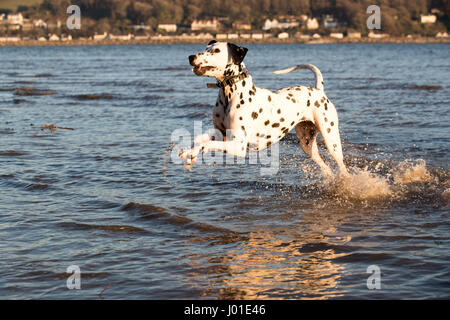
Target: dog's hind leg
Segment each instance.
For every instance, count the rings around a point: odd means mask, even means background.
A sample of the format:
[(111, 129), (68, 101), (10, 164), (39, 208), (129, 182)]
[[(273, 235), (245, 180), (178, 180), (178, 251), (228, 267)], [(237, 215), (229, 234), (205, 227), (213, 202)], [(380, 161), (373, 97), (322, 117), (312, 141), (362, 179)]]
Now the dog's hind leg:
[(319, 131), (313, 122), (309, 121), (304, 121), (299, 123), (295, 127), (296, 133), (300, 143), (300, 145), (304, 152), (320, 167), (322, 171), (325, 176), (333, 176), (332, 172), (329, 166), (325, 163), (320, 154), (318, 148), (316, 138)]
[(333, 104), (331, 102), (324, 104), (325, 111), (323, 114), (317, 113), (315, 120), (316, 125), (320, 132), (323, 138), (325, 144), (330, 154), (337, 164), (341, 173), (345, 175), (349, 175), (347, 169), (343, 161), (343, 155), (341, 142), (340, 135), (338, 127), (338, 119), (337, 112)]

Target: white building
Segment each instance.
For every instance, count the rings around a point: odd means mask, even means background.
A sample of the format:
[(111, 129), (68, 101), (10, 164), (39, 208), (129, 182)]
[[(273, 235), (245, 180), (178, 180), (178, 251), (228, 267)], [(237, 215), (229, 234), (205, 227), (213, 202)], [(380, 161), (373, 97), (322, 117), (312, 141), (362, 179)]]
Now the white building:
[(263, 30), (267, 31), (273, 29), (282, 29), (295, 28), (300, 26), (299, 21), (295, 20), (296, 19), (291, 19), (281, 22), (280, 23), (277, 19), (269, 20), (271, 19), (266, 19), (262, 28)]
[(33, 22), (34, 27), (39, 28), (41, 28), (46, 29), (47, 27), (47, 23), (43, 20), (42, 19), (38, 19)]
[(94, 34), (93, 39), (95, 41), (100, 41), (106, 39), (108, 35), (105, 31), (103, 34)]
[(23, 25), (23, 17), (21, 13), (17, 13), (19, 14), (8, 14), (7, 17), (7, 21), (9, 24), (16, 25)]
[(157, 29), (163, 30), (167, 32), (176, 32), (177, 30), (177, 26), (176, 24), (172, 24), (167, 23), (163, 24), (158, 24)]
[(217, 30), (219, 27), (219, 21), (215, 18), (211, 20), (194, 20), (191, 24), (191, 29), (192, 31), (205, 30), (203, 29), (212, 30)]
[(420, 18), (421, 18), (421, 22), (422, 24), (426, 24), (428, 23), (432, 24), (436, 23), (437, 18), (436, 15), (421, 15)]
[(51, 41), (59, 41), (60, 39), (57, 35), (53, 34), (51, 35), (50, 35), (48, 40)]
[(347, 35), (348, 38), (360, 39), (361, 37), (361, 33), (359, 32), (349, 32)]
[(306, 21), (306, 28), (309, 30), (314, 30), (319, 28), (319, 23), (317, 19), (315, 18), (308, 18)]
[(332, 38), (339, 39), (343, 39), (344, 37), (343, 33), (330, 33), (329, 37), (330, 36)]
[(324, 18), (323, 23), (325, 28), (336, 28), (338, 26), (338, 22), (337, 21), (334, 17), (330, 15), (326, 15)]
[(261, 33), (254, 33), (251, 35), (252, 39), (263, 39), (264, 35)]

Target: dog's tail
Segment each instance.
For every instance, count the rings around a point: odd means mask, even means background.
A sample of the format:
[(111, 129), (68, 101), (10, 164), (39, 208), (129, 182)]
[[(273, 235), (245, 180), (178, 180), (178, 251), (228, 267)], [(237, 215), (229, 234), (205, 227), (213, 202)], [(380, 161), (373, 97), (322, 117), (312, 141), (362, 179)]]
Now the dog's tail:
[(315, 66), (311, 64), (304, 64), (302, 65), (298, 65), (290, 68), (279, 70), (272, 72), (275, 74), (285, 74), (300, 69), (309, 69), (314, 72), (316, 79), (315, 89), (324, 90), (324, 88), (323, 84), (324, 84), (322, 75), (319, 69)]

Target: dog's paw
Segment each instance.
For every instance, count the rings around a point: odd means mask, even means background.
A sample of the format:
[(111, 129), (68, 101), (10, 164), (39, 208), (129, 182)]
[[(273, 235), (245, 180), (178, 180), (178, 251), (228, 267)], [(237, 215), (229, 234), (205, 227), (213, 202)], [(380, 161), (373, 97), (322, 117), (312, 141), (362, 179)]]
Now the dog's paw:
[(179, 154), (179, 157), (185, 160), (187, 164), (191, 164), (190, 165), (194, 164), (197, 160), (198, 153), (196, 150), (192, 149), (188, 149), (188, 150), (181, 151)]

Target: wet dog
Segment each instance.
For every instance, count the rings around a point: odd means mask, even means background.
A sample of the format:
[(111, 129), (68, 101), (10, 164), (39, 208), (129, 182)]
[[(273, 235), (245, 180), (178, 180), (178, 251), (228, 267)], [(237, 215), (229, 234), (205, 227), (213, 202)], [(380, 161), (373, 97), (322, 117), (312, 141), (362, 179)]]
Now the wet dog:
[(315, 73), (316, 79), (315, 87), (298, 86), (281, 89), (275, 92), (255, 86), (252, 78), (243, 62), (247, 49), (231, 43), (213, 41), (209, 42), (204, 52), (189, 56), (189, 61), (193, 68), (193, 72), (198, 76), (214, 77), (217, 81), (215, 86), (220, 89), (213, 113), (214, 125), (224, 136), (221, 142), (207, 134), (203, 134), (195, 137), (193, 148), (180, 152), (179, 156), (191, 164), (196, 161), (200, 152), (218, 151), (242, 157), (246, 156), (247, 149), (258, 151), (269, 147), (284, 137), (294, 127), (301, 147), (308, 156), (319, 165), (324, 175), (328, 176), (332, 175), (332, 171), (322, 158), (318, 149), (316, 138), (320, 131), (329, 152), (338, 165), (341, 173), (347, 174), (347, 170), (343, 162), (343, 156), (339, 131), (337, 111), (324, 92), (322, 75), (318, 68), (310, 64), (302, 65), (274, 72), (280, 74), (291, 72), (298, 69), (309, 69)]

